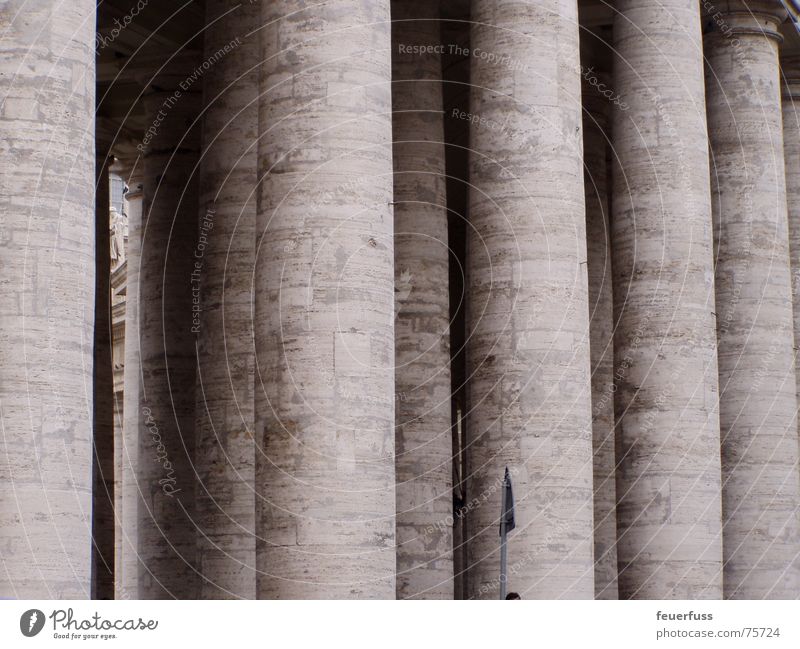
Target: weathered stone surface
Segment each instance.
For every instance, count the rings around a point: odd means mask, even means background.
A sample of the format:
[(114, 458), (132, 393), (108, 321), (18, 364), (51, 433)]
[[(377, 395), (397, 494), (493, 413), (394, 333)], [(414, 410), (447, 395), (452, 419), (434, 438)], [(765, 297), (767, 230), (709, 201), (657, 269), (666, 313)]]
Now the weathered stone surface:
[(453, 541), (454, 599), (461, 600), (467, 597), (468, 560), (466, 542), (468, 538), (467, 521), (461, 506), (469, 497), (466, 488), (467, 465), (465, 413), (466, 409), (466, 365), (465, 361), (466, 317), (466, 280), (465, 273), (467, 217), (469, 198), (469, 143), (470, 123), (458, 116), (469, 112), (470, 38), (469, 9), (471, 0), (456, 0), (440, 4), (441, 19), (441, 42), (448, 47), (440, 54), (442, 69), (442, 97), (445, 116), (444, 123), (446, 186), (448, 217), (448, 241), (450, 252), (449, 290), (450, 296), (450, 319), (449, 334), (451, 354), (451, 409), (453, 425)]
[(729, 598), (796, 598), (800, 590), (800, 567), (797, 560), (800, 543), (797, 410), (787, 212), (776, 24), (786, 16), (780, 2), (749, 0), (746, 5), (734, 1), (721, 3), (722, 15), (707, 23), (710, 31), (706, 34), (708, 123), (711, 155), (715, 242), (717, 248), (716, 299), (719, 369), (723, 494), (724, 597)]
[[(800, 39), (780, 0), (580, 0), (531, 2), (388, 0), (201, 2), (135, 4), (7, 0), (0, 3), (0, 564), (1, 598), (170, 598), (496, 598), (500, 589), (498, 525), (503, 469), (513, 471), (517, 525), (509, 541), (509, 588), (527, 598), (797, 598), (800, 594), (800, 441), (797, 430), (800, 328)], [(106, 156), (111, 152), (131, 185), (126, 275), (121, 267), (122, 235), (108, 239)], [(610, 78), (610, 49), (586, 52), (578, 31), (616, 45), (616, 72)], [(119, 338), (123, 289), (127, 305), (126, 343)]]
[[(795, 365), (797, 365), (797, 351), (800, 347), (800, 52), (789, 58), (781, 57), (781, 71), (784, 81), (782, 99), (782, 114), (788, 218), (790, 257), (792, 281)], [(800, 373), (797, 375), (798, 393), (800, 393)]]
[(413, 54), (409, 47), (438, 45), (440, 29), (437, 4), (419, 0), (392, 3), (392, 50), (393, 64), (392, 97), (394, 148), (395, 252), (395, 342), (396, 418), (397, 598), (453, 599), (452, 478), (451, 383), (450, 379), (447, 205), (443, 135), (441, 58), (437, 53)]
[(0, 558), (0, 598), (86, 598), (90, 596), (92, 458), (92, 404), (94, 285), (94, 187), (95, 165), (94, 132), (95, 84), (93, 38), (95, 2), (86, 0), (65, 3), (8, 1), (0, 4), (0, 96), (0, 346)]
[(468, 495), (470, 594), (477, 599), (499, 597), (499, 517), (504, 466), (511, 470), (516, 499), (516, 525), (508, 544), (509, 589), (526, 599), (593, 598), (593, 485), (589, 321), (587, 288), (577, 8), (573, 0), (556, 0), (545, 3), (499, 3), (494, 0), (473, 0), (472, 11), (470, 213), (467, 254), (469, 303), (467, 346), (469, 389), (468, 425), (470, 464)]
[[(800, 396), (800, 375), (797, 368), (797, 353), (800, 348), (800, 39), (796, 39), (792, 50), (787, 49), (787, 57), (781, 59), (782, 73), (784, 81), (782, 108), (786, 183), (790, 245), (790, 262), (792, 274), (795, 368), (798, 387), (797, 392)], [(800, 561), (800, 549), (795, 558), (795, 565)]]
[[(191, 280), (198, 243), (198, 190), (196, 168), (199, 145), (199, 130), (195, 122), (200, 100), (196, 93), (167, 90), (152, 93), (145, 98), (147, 110), (158, 130), (146, 143), (144, 158), (144, 202), (139, 283), (140, 306), (139, 313), (140, 357), (142, 376), (139, 411), (138, 486), (140, 495), (137, 533), (139, 556), (139, 597), (151, 599), (170, 598), (189, 599), (197, 597), (198, 577), (196, 571), (195, 472), (193, 468), (196, 359), (195, 339), (191, 331), (193, 324), (193, 297)], [(159, 87), (177, 88), (178, 81), (166, 76), (157, 80)], [(176, 71), (175, 78), (184, 78)]]
[(699, 4), (683, 0), (626, 0), (618, 4), (619, 13), (614, 23), (614, 88), (627, 108), (613, 108), (614, 176), (612, 230), (615, 318), (615, 380), (616, 386), (619, 589), (621, 598), (695, 599), (721, 597), (720, 469), (714, 307), (713, 250)]
[(395, 598), (394, 347), (394, 257), (392, 200), (390, 15), (388, 0), (367, 3), (351, 0), (311, 7), (298, 0), (262, 3), (262, 52), (259, 151), (260, 176), (255, 281), (257, 500), (258, 598)]
[(215, 60), (213, 70), (204, 75), (203, 152), (200, 165), (200, 231), (205, 243), (195, 260), (201, 265), (193, 285), (199, 287), (202, 312), (195, 334), (197, 341), (196, 435), (198, 566), (201, 575), (200, 598), (255, 598), (255, 521), (253, 417), (254, 346), (252, 323), (252, 285), (255, 243), (258, 107), (259, 32), (253, 30), (261, 17), (258, 3), (243, 3), (232, 10), (229, 2), (221, 0), (206, 1), (205, 60)]
[[(584, 188), (586, 207), (586, 223), (588, 294), (590, 319), (590, 349), (591, 361), (593, 450), (595, 599), (618, 599), (617, 570), (616, 479), (614, 415), (614, 372), (612, 263), (610, 243), (608, 186), (610, 177), (607, 167), (607, 151), (609, 144), (608, 101), (595, 87), (585, 82), (582, 91), (583, 104)], [(604, 74), (601, 81), (608, 87), (608, 79)]]

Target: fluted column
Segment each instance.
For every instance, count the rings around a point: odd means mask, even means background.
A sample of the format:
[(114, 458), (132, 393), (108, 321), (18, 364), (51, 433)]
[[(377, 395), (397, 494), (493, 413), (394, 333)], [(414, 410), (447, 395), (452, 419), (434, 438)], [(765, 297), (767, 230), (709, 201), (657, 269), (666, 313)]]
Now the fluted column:
[(5, 599), (86, 598), (90, 596), (91, 545), (93, 320), (94, 310), (94, 192), (95, 158), (94, 134), (95, 86), (94, 54), (95, 1), (85, 0), (65, 3), (10, 0), (0, 5), (0, 78), (4, 79), (0, 115), (0, 224), (0, 430), (0, 553), (3, 565), (0, 575), (0, 597)]
[[(795, 362), (797, 367), (797, 352), (800, 347), (800, 53), (785, 58), (781, 56), (782, 88), (782, 115), (788, 219), (790, 258), (792, 281)], [(800, 373), (797, 377), (797, 392), (800, 393)]]
[[(614, 433), (614, 372), (612, 262), (610, 245), (607, 154), (610, 135), (607, 100), (596, 87), (585, 82), (582, 90), (583, 104), (584, 188), (586, 208), (586, 225), (592, 395), (593, 464), (594, 470), (594, 553), (595, 599), (618, 599), (617, 574), (616, 475)], [(605, 87), (609, 87), (607, 75), (596, 74)]]
[(141, 390), (141, 371), (139, 347), (139, 278), (141, 262), (143, 183), (141, 159), (136, 159), (122, 175), (130, 190), (126, 193), (128, 225), (128, 244), (125, 252), (126, 266), (125, 336), (124, 360), (123, 425), (121, 445), (121, 492), (116, 499), (120, 505), (117, 516), (120, 521), (120, 540), (116, 576), (116, 599), (138, 599), (138, 580), (139, 562), (137, 541), (139, 488), (137, 477), (138, 454), (139, 417)]
[(706, 54), (708, 63), (707, 86), (708, 119), (711, 151), (715, 242), (717, 247), (716, 288), (722, 454), (724, 541), (724, 594), (726, 598), (795, 598), (800, 591), (798, 503), (800, 499), (796, 413), (797, 405), (793, 347), (793, 327), (779, 71), (777, 25), (786, 15), (778, 0), (719, 3), (718, 12), (707, 21)]
[(472, 0), (471, 114), (461, 117), (471, 120), (470, 227), (468, 234), (468, 308), (467, 357), (469, 388), (468, 426), (470, 462), (468, 494), (470, 597), (494, 599), (498, 597), (500, 489), (505, 465), (511, 470), (516, 502), (516, 525), (508, 544), (509, 591), (518, 591), (524, 598), (590, 598), (594, 597), (591, 393), (585, 223), (582, 162), (581, 105), (577, 6), (574, 0), (561, 0), (545, 3), (499, 3), (494, 0)]
[(174, 90), (159, 90), (145, 97), (145, 110), (156, 130), (144, 141), (144, 205), (139, 282), (139, 324), (142, 379), (139, 412), (138, 487), (141, 494), (137, 529), (139, 556), (139, 596), (147, 599), (196, 597), (198, 580), (195, 570), (196, 530), (194, 518), (195, 474), (192, 464), (194, 441), (195, 340), (191, 330), (198, 312), (193, 310), (192, 276), (198, 247), (196, 166), (198, 151), (198, 128), (193, 124), (201, 100), (197, 93), (182, 91), (177, 96), (178, 80), (186, 77), (177, 71), (153, 81), (155, 86)]
[(394, 289), (391, 132), (391, 54), (389, 2), (347, 0), (311, 7), (298, 0), (263, 1), (259, 155), (259, 168), (263, 178), (259, 191), (255, 285), (257, 497), (258, 598), (395, 598), (394, 345)]
[(452, 454), (450, 361), (449, 344), (448, 241), (442, 106), (442, 70), (440, 54), (409, 54), (409, 47), (436, 45), (441, 41), (437, 5), (423, 0), (401, 0), (392, 4), (393, 79), (392, 92), (394, 151), (395, 245), (395, 346), (396, 414), (397, 598), (453, 599)]
[(258, 3), (243, 3), (233, 10), (225, 0), (209, 0), (206, 5), (207, 28), (203, 34), (206, 60), (228, 47), (229, 51), (204, 78), (203, 153), (200, 170), (200, 232), (205, 244), (195, 260), (199, 265), (194, 284), (200, 288), (202, 315), (194, 333), (198, 341), (198, 356), (196, 429), (198, 544), (198, 568), (202, 575), (200, 594), (202, 598), (255, 598), (255, 520), (253, 418), (253, 387), (255, 354), (252, 329), (252, 283), (255, 247), (257, 136), (259, 37), (253, 30), (261, 15)]
[(699, 4), (682, 0), (623, 0), (614, 23), (614, 88), (624, 105), (612, 107), (614, 155), (612, 236), (615, 316), (615, 382), (616, 386), (619, 589), (621, 598), (720, 598), (721, 590), (720, 460), (717, 403), (716, 344), (714, 329), (713, 250)]

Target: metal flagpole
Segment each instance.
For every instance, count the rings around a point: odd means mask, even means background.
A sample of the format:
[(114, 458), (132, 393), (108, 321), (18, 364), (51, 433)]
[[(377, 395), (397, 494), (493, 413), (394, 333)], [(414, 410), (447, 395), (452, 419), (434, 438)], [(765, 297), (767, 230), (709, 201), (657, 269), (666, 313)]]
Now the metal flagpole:
[(503, 481), (502, 492), (500, 532), (501, 541), (500, 552), (500, 590), (499, 599), (504, 601), (507, 593), (507, 518), (506, 514), (507, 498), (507, 468)]
[(510, 472), (506, 466), (502, 485), (501, 508), (500, 535), (501, 539), (500, 574), (500, 600), (505, 599), (507, 594), (507, 534), (515, 528), (514, 503)]

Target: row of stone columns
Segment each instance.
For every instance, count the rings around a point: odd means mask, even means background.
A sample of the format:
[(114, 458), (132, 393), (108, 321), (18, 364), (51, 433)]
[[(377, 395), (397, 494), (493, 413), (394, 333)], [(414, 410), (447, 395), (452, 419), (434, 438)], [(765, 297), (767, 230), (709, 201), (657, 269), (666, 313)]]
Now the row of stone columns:
[(798, 450), (792, 309), (778, 53), (778, 26), (786, 14), (778, 2), (725, 2), (720, 5), (687, 3), (634, 0), (620, 4), (614, 26), (615, 65), (613, 82), (627, 109), (615, 109), (613, 131), (614, 179), (612, 236), (615, 310), (615, 381), (617, 420), (617, 504), (620, 597), (742, 598), (795, 597), (798, 591)]
[[(470, 485), (477, 507), (469, 508), (470, 597), (488, 597), (496, 591), (498, 478), (507, 464), (515, 477), (519, 526), (510, 543), (516, 589), (530, 597), (620, 597), (783, 597), (795, 591), (797, 482), (788, 283), (788, 241), (783, 194), (776, 45), (762, 33), (781, 16), (768, 7), (751, 15), (726, 4), (725, 30), (705, 16), (709, 70), (704, 74), (700, 4), (633, 0), (621, 4), (614, 28), (615, 66), (611, 83), (626, 101), (626, 110), (612, 110), (613, 191), (606, 199), (605, 108), (588, 101), (583, 155), (575, 4), (561, 1), (556, 11), (472, 3), (472, 43), (485, 52), (515, 51), (518, 61), (499, 67), (479, 58), (472, 62), (472, 112), (486, 120), (472, 128), (468, 344)], [(267, 29), (260, 82), (259, 189), (253, 260), (248, 262), (253, 148), (242, 144), (241, 133), (255, 133), (253, 63), (244, 46), (206, 89), (203, 220), (212, 216), (217, 240), (204, 260), (203, 325), (198, 352), (199, 564), (206, 596), (448, 596), (453, 586), (448, 520), (450, 421), (440, 406), (448, 384), (445, 228), (441, 157), (439, 62), (398, 56), (389, 72), (386, 7), (331, 9), (323, 24), (285, 21), (294, 7), (288, 2), (263, 9)], [(255, 270), (255, 478), (249, 478), (249, 393), (236, 385), (246, 375), (250, 336), (242, 296), (249, 289), (239, 261)], [(396, 6), (395, 46), (436, 41), (436, 30), (424, 5)], [(215, 23), (206, 54), (255, 19), (243, 12)], [(387, 89), (393, 79), (395, 198), (391, 201)], [(611, 296), (609, 248), (613, 248), (613, 378), (610, 364)], [(611, 403), (616, 403), (616, 459), (613, 449)], [(246, 504), (254, 488), (257, 505), (251, 522)], [(590, 354), (588, 302), (593, 304)], [(501, 138), (486, 123), (502, 124)], [(754, 128), (767, 115), (770, 129)]]
[[(781, 15), (766, 5), (752, 15), (729, 3), (720, 29), (717, 15), (705, 17), (710, 72), (703, 74), (700, 5), (632, 0), (620, 6), (613, 33), (617, 57), (612, 82), (628, 104), (613, 114), (613, 192), (614, 376), (609, 379), (609, 288), (602, 108), (591, 109), (583, 160), (598, 192), (587, 202), (592, 236), (586, 241), (581, 185), (580, 97), (574, 3), (559, 2), (556, 11), (472, 3), (473, 47), (490, 53), (514, 49), (520, 68), (473, 60), (472, 112), (502, 126), (503, 139), (480, 122), (472, 130), (469, 268), (470, 493), (478, 497), (469, 512), (470, 596), (487, 597), (497, 589), (496, 479), (509, 464), (517, 487), (520, 527), (510, 542), (516, 586), (527, 597), (614, 596), (617, 552), (621, 597), (778, 596), (793, 592), (797, 479), (792, 390), (762, 391), (759, 384), (789, 386), (788, 242), (782, 208), (776, 47), (762, 32)], [(213, 200), (218, 252), (205, 259), (207, 328), (200, 338), (198, 413), (201, 535), (199, 560), (208, 595), (279, 597), (392, 595), (396, 541), (398, 596), (448, 596), (452, 566), (446, 529), (447, 419), (436, 407), (438, 393), (446, 384), (445, 303), (435, 275), (444, 268), (438, 91), (426, 87), (439, 69), (395, 56), (395, 244), (391, 240), (386, 87), (389, 79), (385, 6), (326, 15), (325, 32), (314, 22), (289, 23), (290, 3), (263, 9), (267, 30), (260, 90), (260, 188), (254, 264), (256, 373), (255, 548), (248, 547), (247, 486), (248, 459), (247, 389), (237, 396), (235, 366), (245, 376), (249, 334), (236, 329), (241, 351), (212, 349), (229, 338), (223, 322), (248, 327), (235, 295), (229, 313), (223, 290), (246, 291), (244, 278), (228, 277), (227, 254), (246, 261), (249, 247), (226, 243), (247, 232), (247, 148), (224, 132), (207, 89), (204, 219)], [(218, 83), (243, 86), (221, 105), (252, 131), (252, 72), (244, 55), (228, 59)], [(437, 40), (433, 26), (423, 21), (396, 24), (395, 43)], [(214, 176), (215, 148), (243, 163), (223, 181)], [(616, 405), (616, 473), (611, 453), (609, 403), (601, 392), (613, 392)], [(216, 22), (206, 52), (243, 28)], [(422, 6), (403, 5), (395, 19), (430, 18)], [(395, 420), (396, 503), (392, 504), (391, 421)], [(233, 189), (217, 216), (218, 184)], [(590, 367), (594, 378), (595, 423), (590, 424)], [(590, 356), (587, 301), (595, 305)], [(749, 116), (756, 97), (770, 110)], [(767, 114), (771, 129), (749, 129)], [(558, 56), (540, 44), (551, 38)], [(397, 511), (397, 541), (390, 520)], [(748, 338), (754, 325), (765, 335)]]
[[(798, 182), (797, 76), (790, 76), (781, 107), (777, 25), (784, 15), (776, 2), (730, 0), (715, 8), (683, 0), (621, 0), (616, 7), (612, 85), (627, 107), (603, 105), (581, 81), (577, 6), (574, 0), (525, 5), (472, 0), (470, 46), (494, 57), (471, 57), (470, 195), (467, 257), (468, 597), (493, 598), (498, 592), (500, 478), (507, 465), (515, 485), (517, 527), (509, 540), (510, 583), (524, 598), (641, 598), (796, 597), (800, 585), (798, 506), (800, 499), (790, 255), (795, 267)], [(424, 2), (341, 2), (312, 8), (299, 0), (228, 6), (208, 1), (204, 57), (215, 64), (200, 86), (183, 87), (196, 63), (176, 58), (144, 81), (146, 113), (155, 130), (129, 176), (142, 175), (141, 211), (131, 210), (121, 515), (125, 537), (116, 580), (120, 597), (364, 598), (453, 597), (448, 250), (440, 60), (435, 56), (401, 55), (399, 45), (439, 43), (437, 17)], [(0, 177), (0, 194), (12, 201), (1, 258), (0, 327), (18, 354), (0, 356), (4, 454), (0, 475), (13, 490), (0, 495), (0, 532), (7, 574), (0, 577), (2, 597), (89, 596), (92, 463), (92, 379), (95, 242), (93, 211), (94, 5), (35, 9), (37, 30), (12, 19), (23, 3), (13, 2), (3, 49), (51, 60), (57, 68), (31, 101), (25, 82), (33, 67), (2, 63), (11, 82), (0, 123), (3, 138), (14, 143)], [(612, 169), (606, 164), (607, 119), (611, 124)]]

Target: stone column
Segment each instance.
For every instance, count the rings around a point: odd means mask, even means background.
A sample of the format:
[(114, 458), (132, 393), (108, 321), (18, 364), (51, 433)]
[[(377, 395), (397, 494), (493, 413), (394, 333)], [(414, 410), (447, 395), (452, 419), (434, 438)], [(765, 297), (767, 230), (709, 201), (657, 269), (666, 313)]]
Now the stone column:
[[(614, 435), (614, 393), (613, 302), (609, 215), (607, 155), (610, 134), (608, 114), (609, 103), (599, 87), (585, 81), (582, 89), (583, 105), (584, 187), (586, 210), (587, 261), (590, 328), (593, 451), (595, 599), (618, 599), (617, 577), (616, 474)], [(610, 88), (608, 76), (593, 72), (588, 64), (588, 74), (605, 88)]]
[(126, 194), (128, 222), (128, 245), (125, 252), (126, 264), (125, 341), (124, 357), (123, 428), (121, 450), (121, 492), (116, 500), (120, 504), (117, 516), (121, 522), (120, 556), (117, 561), (116, 588), (116, 599), (137, 599), (139, 562), (138, 551), (138, 518), (139, 484), (137, 479), (138, 469), (138, 446), (141, 388), (141, 369), (139, 347), (139, 280), (141, 260), (143, 189), (142, 160), (138, 159), (127, 166), (122, 175), (130, 189)]
[(109, 144), (97, 138), (96, 157), (95, 206), (94, 214), (95, 228), (95, 290), (93, 346), (93, 488), (92, 511), (92, 599), (114, 599), (115, 535), (115, 517), (114, 482), (115, 472), (114, 421), (114, 394), (111, 325), (111, 304), (110, 205), (109, 164), (114, 161), (108, 154)]
[[(797, 366), (797, 352), (800, 347), (800, 53), (789, 57), (781, 57), (781, 70), (784, 82), (782, 90), (782, 114), (788, 218), (789, 242), (792, 279), (795, 364)], [(800, 374), (797, 378), (797, 392), (800, 393)]]
[(252, 283), (255, 249), (258, 101), (259, 34), (253, 31), (260, 18), (259, 3), (243, 3), (233, 10), (226, 0), (208, 0), (206, 4), (207, 28), (204, 33), (205, 59), (217, 59), (213, 72), (204, 76), (203, 153), (200, 169), (200, 232), (205, 245), (198, 258), (194, 285), (200, 288), (202, 315), (196, 330), (198, 356), (196, 422), (198, 566), (201, 576), (200, 598), (255, 598), (255, 522), (253, 416), (254, 345), (252, 327)]
[(149, 127), (142, 145), (144, 152), (144, 204), (139, 281), (139, 325), (142, 380), (139, 411), (138, 486), (141, 495), (137, 530), (139, 557), (139, 597), (151, 599), (168, 598), (195, 599), (198, 581), (195, 569), (196, 531), (194, 500), (196, 479), (193, 465), (196, 352), (192, 329), (198, 319), (192, 275), (199, 244), (197, 222), (198, 209), (196, 171), (199, 131), (194, 121), (201, 101), (193, 86), (187, 91), (177, 85), (186, 78), (183, 67), (150, 82), (158, 89), (144, 98)]
[(721, 590), (720, 458), (717, 404), (716, 345), (714, 330), (713, 248), (699, 4), (682, 0), (622, 0), (613, 26), (616, 53), (612, 85), (620, 100), (612, 109), (614, 155), (612, 236), (615, 315), (615, 355), (619, 592), (621, 598), (662, 599), (720, 598)]
[(469, 388), (468, 424), (470, 463), (468, 494), (470, 593), (473, 598), (498, 598), (500, 487), (506, 465), (512, 473), (516, 505), (516, 528), (510, 535), (508, 548), (509, 588), (526, 599), (593, 598), (593, 489), (590, 359), (582, 157), (581, 108), (577, 3), (573, 0), (539, 3), (499, 3), (494, 0), (472, 0), (471, 114), (460, 115), (471, 122), (470, 227), (468, 234), (468, 305), (467, 357)]
[(394, 345), (394, 289), (391, 132), (391, 53), (389, 1), (344, 0), (311, 8), (299, 0), (263, 1), (259, 168), (263, 178), (259, 192), (255, 288), (257, 496), (258, 598), (395, 598)]
[(442, 89), (444, 113), (445, 167), (448, 216), (448, 244), (450, 252), (449, 292), (450, 296), (450, 318), (449, 335), (451, 351), (451, 419), (453, 423), (453, 534), (454, 598), (460, 600), (468, 598), (467, 518), (463, 505), (470, 497), (466, 490), (469, 458), (466, 448), (465, 414), (466, 410), (466, 294), (465, 285), (467, 214), (469, 199), (469, 139), (470, 123), (461, 117), (463, 112), (469, 112), (470, 80), (470, 43), (469, 0), (440, 4), (441, 19), (441, 42), (448, 46), (440, 55), (442, 70)]
[(439, 45), (438, 5), (421, 0), (401, 0), (392, 4), (393, 75), (392, 96), (394, 151), (395, 246), (395, 343), (396, 416), (397, 598), (453, 599), (453, 528), (451, 396), (449, 337), (449, 264), (442, 100), (442, 67), (439, 53), (410, 54), (409, 47)]
[(0, 5), (0, 75), (3, 79), (3, 99), (0, 114), (0, 194), (2, 202), (2, 229), (0, 233), (0, 428), (0, 545), (4, 567), (0, 572), (0, 597), (8, 599), (86, 598), (90, 596), (91, 551), (93, 318), (94, 314), (94, 195), (95, 155), (94, 134), (95, 86), (94, 53), (95, 1), (85, 0), (65, 3), (10, 0)]
[(724, 596), (728, 598), (795, 598), (800, 590), (800, 568), (797, 563), (800, 534), (797, 506), (800, 501), (792, 307), (778, 53), (778, 25), (786, 15), (778, 0), (723, 1), (706, 21), (707, 97), (712, 169), (712, 192), (717, 253), (716, 276), (717, 332), (719, 349), (720, 417), (722, 456), (724, 538)]

